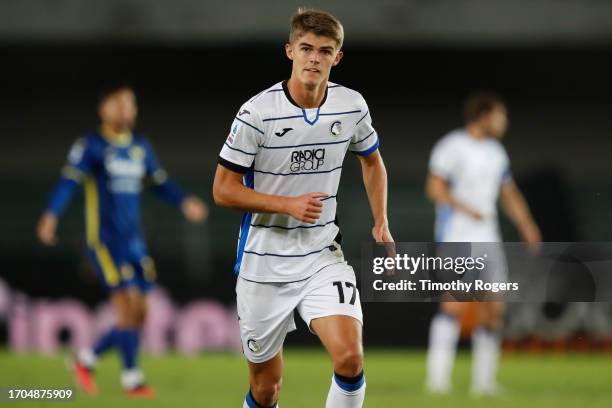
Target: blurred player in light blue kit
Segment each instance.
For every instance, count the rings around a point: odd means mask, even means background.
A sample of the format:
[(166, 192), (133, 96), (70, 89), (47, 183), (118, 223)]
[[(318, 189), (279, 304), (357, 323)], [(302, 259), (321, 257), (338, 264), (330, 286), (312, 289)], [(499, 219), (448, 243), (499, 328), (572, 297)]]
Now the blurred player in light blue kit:
[(200, 223), (207, 217), (207, 208), (201, 200), (193, 196), (186, 196), (179, 187), (169, 180), (167, 174), (160, 166), (149, 142), (143, 137), (132, 132), (137, 116), (136, 94), (128, 83), (109, 84), (101, 93), (98, 108), (101, 125), (98, 131), (87, 133), (73, 144), (61, 177), (38, 224), (38, 237), (44, 244), (55, 245), (58, 220), (81, 183), (85, 193), (86, 237), (89, 258), (110, 298), (117, 317), (116, 326), (100, 337), (92, 349), (80, 350), (74, 364), (75, 375), (79, 386), (87, 394), (95, 394), (98, 390), (92, 373), (99, 356), (114, 347), (119, 351), (123, 366), (121, 378), (122, 387), (129, 396), (150, 398), (155, 396), (154, 390), (145, 383), (143, 372), (138, 368), (139, 331), (146, 317), (146, 295), (153, 286), (156, 274), (154, 264), (148, 253), (140, 222), (140, 198), (143, 182), (149, 183), (159, 196), (181, 210), (187, 220)]
[[(525, 200), (512, 178), (509, 159), (503, 146), (499, 141), (505, 134), (508, 122), (506, 105), (500, 97), (490, 92), (479, 91), (466, 98), (464, 109), (465, 128), (452, 131), (436, 143), (431, 155), (426, 190), (427, 197), (436, 205), (435, 241), (440, 242), (501, 242), (497, 213), (497, 202), (499, 197), (503, 209), (516, 227), (524, 241), (536, 247), (541, 238), (540, 232), (531, 215)], [(493, 299), (489, 301), (476, 303), (478, 328), (474, 331), (472, 339), (473, 353), (472, 392), (476, 395), (495, 395), (498, 390), (496, 379), (504, 307), (502, 302)], [(460, 331), (459, 320), (470, 303), (447, 301), (441, 304), (439, 313), (435, 316), (431, 324), (427, 365), (427, 388), (433, 393), (448, 393), (451, 388), (451, 374)], [(502, 253), (489, 274), (493, 281), (505, 281), (507, 273)]]

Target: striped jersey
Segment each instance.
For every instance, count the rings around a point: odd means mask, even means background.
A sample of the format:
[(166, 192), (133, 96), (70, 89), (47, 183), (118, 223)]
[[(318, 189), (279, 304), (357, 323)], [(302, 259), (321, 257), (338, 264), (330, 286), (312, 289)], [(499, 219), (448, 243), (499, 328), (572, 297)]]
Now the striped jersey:
[(220, 154), (219, 163), (231, 170), (243, 173), (245, 185), (261, 193), (285, 196), (297, 196), (312, 192), (325, 192), (329, 197), (322, 199), (323, 211), (316, 224), (304, 223), (286, 214), (274, 213), (244, 213), (240, 229), (235, 273), (246, 279), (259, 282), (290, 282), (305, 279), (328, 265), (339, 261), (338, 256), (330, 256), (335, 248), (334, 241), (340, 232), (336, 221), (337, 195), (343, 162), (347, 151), (363, 156), (373, 153), (379, 146), (378, 136), (371, 124), (371, 117), (365, 100), (358, 92), (330, 82), (319, 108), (303, 109), (292, 99), (285, 80), (263, 91), (241, 106), (236, 115)]
[(512, 179), (509, 159), (503, 145), (495, 138), (477, 139), (469, 135), (466, 130), (460, 129), (451, 132), (438, 141), (432, 150), (429, 166), (429, 172), (440, 177), (447, 181), (452, 196), (458, 201), (481, 214), (484, 219), (478, 220), (460, 211), (455, 210), (446, 205), (437, 205), (436, 212), (435, 239), (439, 242), (497, 242), (501, 241), (497, 216), (497, 202), (501, 186)]

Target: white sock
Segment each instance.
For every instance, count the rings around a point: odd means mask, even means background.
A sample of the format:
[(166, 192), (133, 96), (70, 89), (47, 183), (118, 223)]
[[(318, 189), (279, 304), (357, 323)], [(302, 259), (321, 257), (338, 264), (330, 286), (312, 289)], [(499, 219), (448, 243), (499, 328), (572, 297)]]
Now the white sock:
[(473, 358), (472, 367), (472, 389), (477, 392), (494, 392), (497, 385), (496, 378), (498, 364), (500, 353), (500, 339), (498, 333), (484, 328), (478, 328), (473, 332), (472, 337)]
[(427, 372), (426, 385), (430, 391), (437, 392), (448, 392), (451, 387), (451, 380), (452, 372), (460, 330), (460, 325), (456, 318), (447, 314), (442, 313), (438, 313), (433, 319), (430, 326), (429, 343), (427, 358)]
[(144, 375), (141, 370), (137, 368), (132, 369), (124, 370), (121, 375), (121, 384), (124, 390), (130, 390), (135, 388), (143, 384), (144, 384)]
[(362, 371), (361, 379), (354, 383), (348, 383), (339, 379), (336, 375), (333, 376), (325, 407), (328, 408), (361, 408), (365, 397), (365, 391), (366, 387), (365, 378)]
[(83, 365), (88, 368), (92, 369), (96, 366), (97, 362), (97, 357), (93, 351), (89, 348), (84, 348), (80, 350), (79, 351), (77, 355), (77, 360)]

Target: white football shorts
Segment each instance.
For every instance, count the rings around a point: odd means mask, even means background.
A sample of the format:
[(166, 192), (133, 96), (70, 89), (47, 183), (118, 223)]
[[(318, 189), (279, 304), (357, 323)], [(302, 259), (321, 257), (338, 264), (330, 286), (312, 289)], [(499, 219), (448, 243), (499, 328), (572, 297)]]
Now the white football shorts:
[(363, 318), (359, 293), (353, 268), (348, 265), (338, 249), (339, 255), (331, 253), (335, 262), (321, 269), (305, 280), (287, 283), (258, 283), (238, 277), (236, 286), (238, 315), (243, 353), (250, 362), (261, 363), (272, 359), (281, 350), (286, 334), (296, 329), (294, 318), (294, 310), (296, 310), (309, 328), (312, 320), (317, 318), (335, 315), (346, 315), (356, 319), (363, 325)]

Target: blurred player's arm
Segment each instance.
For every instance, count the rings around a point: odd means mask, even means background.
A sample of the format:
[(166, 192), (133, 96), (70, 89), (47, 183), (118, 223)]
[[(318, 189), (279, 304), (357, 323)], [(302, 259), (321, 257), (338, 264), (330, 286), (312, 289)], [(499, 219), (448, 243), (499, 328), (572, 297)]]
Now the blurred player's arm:
[(372, 232), (374, 238), (376, 242), (394, 242), (393, 238), (389, 230), (387, 214), (387, 173), (380, 151), (376, 150), (367, 156), (358, 156), (361, 164), (363, 180), (374, 220), (374, 225)]
[(442, 177), (432, 173), (429, 173), (426, 183), (426, 197), (435, 204), (443, 205), (447, 205), (472, 217), (479, 220), (484, 217), (478, 212), (463, 204), (454, 198), (450, 192), (449, 186), (447, 180)]
[(315, 224), (321, 214), (323, 205), (320, 199), (329, 196), (323, 192), (315, 192), (293, 197), (265, 194), (246, 187), (243, 183), (244, 174), (236, 169), (232, 170), (227, 167), (234, 167), (231, 162), (222, 159), (217, 167), (213, 185), (213, 197), (216, 204), (222, 207), (237, 209), (249, 212), (262, 213), (284, 213), (300, 221)]
[(147, 141), (145, 145), (147, 151), (145, 161), (147, 174), (152, 184), (152, 191), (165, 201), (180, 209), (186, 219), (191, 222), (202, 222), (207, 218), (209, 212), (208, 207), (201, 199), (194, 195), (188, 195), (175, 183), (169, 178), (167, 173), (160, 165), (152, 147)]
[(89, 171), (91, 166), (91, 158), (86, 139), (83, 138), (76, 141), (71, 148), (68, 157), (67, 164), (63, 167), (61, 177), (52, 192), (46, 208), (41, 216), (37, 225), (37, 234), (40, 241), (47, 245), (53, 245), (57, 243), (56, 232), (59, 218), (63, 213), (70, 202), (75, 192)]
[(40, 241), (47, 245), (55, 245), (57, 241), (56, 232), (59, 218), (70, 201), (79, 184), (73, 180), (62, 177), (52, 192), (50, 202), (40, 218), (37, 227), (37, 234)]
[(516, 184), (513, 180), (508, 180), (502, 185), (500, 195), (501, 206), (505, 213), (517, 228), (523, 240), (530, 244), (536, 244), (542, 241), (541, 234), (539, 229), (532, 216), (527, 203), (523, 195)]

